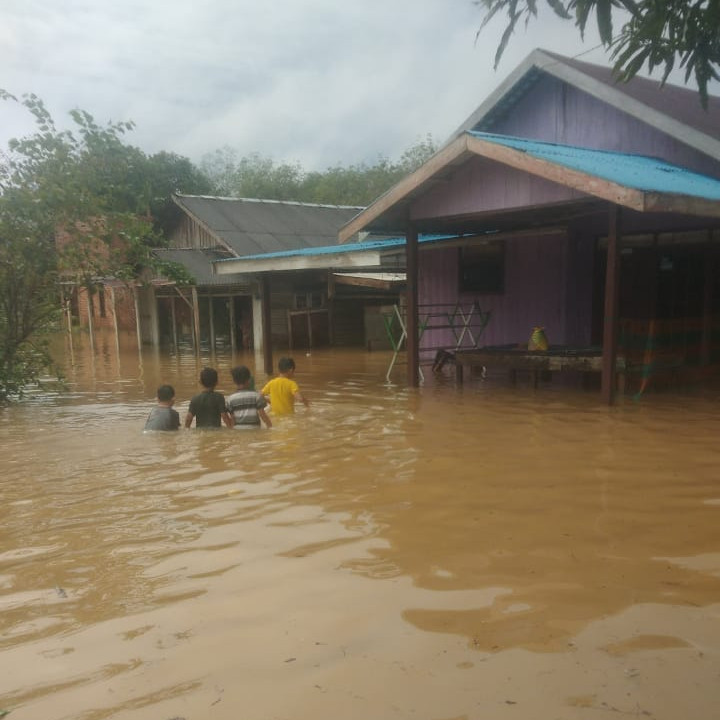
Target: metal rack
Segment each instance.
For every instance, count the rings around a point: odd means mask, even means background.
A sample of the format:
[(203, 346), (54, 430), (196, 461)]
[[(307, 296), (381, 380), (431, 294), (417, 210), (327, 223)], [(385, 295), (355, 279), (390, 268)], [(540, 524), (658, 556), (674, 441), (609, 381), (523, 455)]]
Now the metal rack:
[[(473, 349), (478, 347), (478, 341), (489, 321), (490, 312), (482, 310), (477, 301), (468, 304), (454, 303), (422, 304), (418, 306), (418, 340), (420, 353), (442, 350), (453, 352), (462, 349)], [(405, 309), (396, 304), (391, 312), (383, 314), (384, 326), (392, 348), (393, 354), (386, 375), (386, 379), (389, 383), (391, 373), (398, 360), (398, 356), (405, 348), (407, 337), (407, 317)], [(451, 330), (454, 340), (454, 345), (421, 346), (421, 341), (426, 332), (434, 330)], [(420, 379), (424, 381), (424, 376), (420, 368)]]

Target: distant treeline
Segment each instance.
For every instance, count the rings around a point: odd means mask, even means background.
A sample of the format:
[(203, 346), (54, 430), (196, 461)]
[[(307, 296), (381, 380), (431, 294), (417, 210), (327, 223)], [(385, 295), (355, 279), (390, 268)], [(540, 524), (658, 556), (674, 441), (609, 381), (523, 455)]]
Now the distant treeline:
[(215, 194), (222, 196), (284, 200), (341, 205), (368, 205), (406, 175), (419, 167), (437, 150), (437, 145), (429, 134), (406, 150), (396, 162), (380, 155), (374, 164), (336, 165), (323, 171), (305, 171), (299, 164), (279, 163), (255, 153), (242, 157), (232, 148), (226, 147), (205, 156), (200, 165), (200, 169), (212, 186)]

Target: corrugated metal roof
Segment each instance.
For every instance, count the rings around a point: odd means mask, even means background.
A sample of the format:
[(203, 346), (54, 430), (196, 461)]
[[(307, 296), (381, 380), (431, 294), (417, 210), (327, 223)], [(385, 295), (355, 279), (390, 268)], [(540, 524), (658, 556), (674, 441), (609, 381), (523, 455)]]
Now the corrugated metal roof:
[(485, 141), (522, 151), (533, 157), (544, 160), (634, 189), (646, 192), (657, 192), (677, 194), (713, 200), (720, 200), (720, 180), (705, 176), (655, 158), (645, 156), (583, 148), (472, 131), (469, 135)]
[(361, 211), (362, 207), (311, 204), (281, 201), (181, 195), (174, 195), (174, 201), (239, 256), (323, 246), (336, 242), (339, 229)]

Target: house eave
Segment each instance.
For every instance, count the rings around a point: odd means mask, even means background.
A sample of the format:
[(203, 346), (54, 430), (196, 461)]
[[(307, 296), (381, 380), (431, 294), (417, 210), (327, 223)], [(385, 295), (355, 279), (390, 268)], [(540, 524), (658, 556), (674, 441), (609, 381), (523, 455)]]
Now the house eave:
[(214, 272), (218, 275), (226, 275), (242, 273), (261, 273), (306, 270), (320, 270), (354, 268), (381, 267), (381, 253), (377, 251), (358, 251), (356, 252), (315, 255), (304, 255), (288, 257), (256, 258), (244, 258), (223, 260), (213, 263)]

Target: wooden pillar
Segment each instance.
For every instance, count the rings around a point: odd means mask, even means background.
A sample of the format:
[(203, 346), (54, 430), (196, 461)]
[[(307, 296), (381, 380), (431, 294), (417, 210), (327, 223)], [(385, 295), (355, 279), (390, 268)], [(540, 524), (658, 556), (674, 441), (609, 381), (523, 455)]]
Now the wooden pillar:
[(71, 289), (70, 294), (65, 300), (65, 309), (67, 322), (68, 338), (70, 353), (71, 366), (75, 366), (74, 349), (72, 327), (72, 317), (71, 300), (73, 289)]
[(410, 387), (419, 387), (419, 343), (418, 320), (418, 235), (417, 230), (410, 224), (406, 232), (406, 322), (407, 338), (406, 343), (407, 365), (407, 382)]
[(293, 316), (293, 312), (289, 309), (287, 312), (287, 321), (288, 343), (288, 348), (291, 352), (294, 348), (293, 331), (293, 324), (292, 320)]
[(264, 366), (264, 370), (267, 375), (273, 374), (273, 368), (271, 322), (271, 282), (269, 273), (264, 273), (261, 278), (260, 283), (262, 311), (262, 333)]
[(90, 288), (86, 286), (86, 300), (88, 319), (88, 326), (90, 342), (91, 352), (94, 353), (95, 348), (94, 325), (94, 321), (93, 314), (94, 308), (92, 300), (92, 294)]
[(333, 271), (328, 271), (328, 341), (330, 346), (335, 346), (335, 293), (336, 289), (335, 276)]
[(151, 342), (154, 348), (159, 348), (160, 342), (160, 336), (159, 317), (157, 297), (154, 286), (150, 285), (146, 290), (146, 296), (149, 297), (150, 333)]
[(140, 351), (142, 347), (142, 340), (141, 321), (139, 309), (138, 290), (136, 284), (133, 287), (133, 295), (135, 315), (138, 350)]
[(120, 353), (119, 332), (119, 328), (117, 316), (117, 312), (116, 299), (114, 289), (112, 285), (109, 288), (110, 292), (110, 296), (112, 312), (113, 322), (113, 326), (115, 338), (115, 343), (117, 356), (119, 357)]
[(176, 300), (175, 296), (170, 297), (171, 303), (171, 316), (172, 332), (174, 350), (177, 355), (179, 351), (178, 342), (177, 326), (176, 305)]
[(714, 286), (715, 258), (711, 248), (712, 231), (708, 231), (708, 242), (705, 248), (704, 257), (704, 277), (702, 331), (700, 351), (700, 361), (701, 365), (710, 365), (711, 355), (712, 331), (713, 321), (712, 309), (713, 302)]
[(236, 353), (237, 347), (236, 321), (235, 312), (235, 297), (230, 295), (228, 308), (229, 312), (230, 335), (231, 351), (233, 355)]
[(214, 313), (214, 302), (211, 294), (208, 298), (209, 326), (210, 340), (210, 352), (215, 354), (216, 344), (215, 332)]
[(193, 322), (194, 334), (194, 342), (196, 355), (200, 355), (200, 326), (199, 303), (197, 289), (194, 285), (191, 289), (192, 295)]
[(71, 289), (68, 296), (63, 289), (62, 298), (63, 306), (67, 327), (68, 334), (72, 335), (72, 317), (71, 300), (73, 289)]
[(601, 394), (603, 402), (609, 405), (613, 404), (616, 378), (616, 362), (617, 350), (620, 265), (620, 207), (612, 204), (609, 210), (607, 260), (605, 287), (604, 318), (602, 360)]

